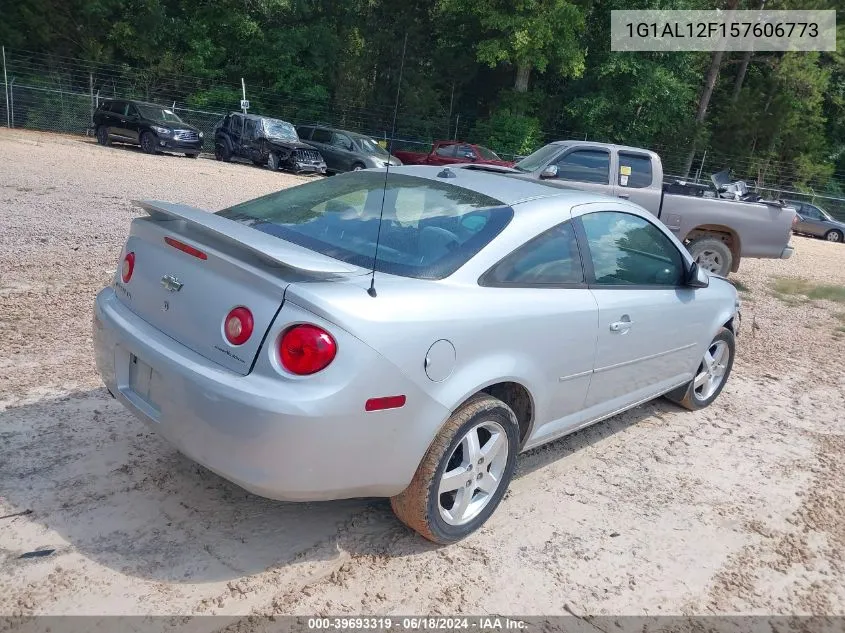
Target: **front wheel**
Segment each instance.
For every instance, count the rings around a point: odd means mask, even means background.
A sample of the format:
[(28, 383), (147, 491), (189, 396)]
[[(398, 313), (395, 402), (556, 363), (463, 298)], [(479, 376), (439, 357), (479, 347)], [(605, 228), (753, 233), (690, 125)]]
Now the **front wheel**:
[(157, 150), (156, 149), (156, 145), (155, 138), (151, 132), (145, 132), (141, 135), (140, 142), (141, 148), (144, 153), (151, 154), (155, 154)]
[(268, 156), (267, 162), (267, 166), (270, 170), (275, 171), (279, 170), (280, 165), (279, 155), (275, 152), (270, 152)]
[(224, 162), (229, 162), (231, 159), (231, 152), (227, 144), (223, 143), (215, 143), (215, 156), (216, 160)]
[(731, 372), (735, 353), (735, 338), (733, 332), (727, 328), (722, 328), (707, 348), (693, 380), (686, 385), (666, 394), (668, 399), (690, 410), (698, 410), (710, 405), (720, 394)]
[(689, 252), (700, 267), (709, 272), (725, 277), (728, 275), (732, 268), (733, 262), (733, 256), (731, 251), (727, 244), (717, 238), (702, 238), (692, 240), (688, 246)]
[(410, 484), (402, 493), (391, 498), (391, 506), (399, 519), (427, 539), (439, 544), (450, 544), (462, 539), (481, 527), (493, 513), (504, 495), (514, 473), (519, 442), (518, 423), (512, 410), (499, 399), (483, 394), (473, 398), (451, 416), (429, 447)]
[(843, 242), (843, 235), (840, 231), (836, 230), (829, 230), (825, 235), (825, 240), (832, 242)]
[(364, 170), (365, 168), (364, 164), (358, 163), (354, 163), (352, 167), (352, 171), (357, 171)]

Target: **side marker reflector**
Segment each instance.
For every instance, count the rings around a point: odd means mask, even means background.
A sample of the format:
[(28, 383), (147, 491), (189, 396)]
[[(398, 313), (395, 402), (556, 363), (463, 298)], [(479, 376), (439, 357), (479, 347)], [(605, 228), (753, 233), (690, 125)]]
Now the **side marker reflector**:
[(406, 395), (397, 395), (393, 396), (376, 398), (372, 398), (366, 401), (365, 408), (366, 411), (373, 411), (389, 409), (400, 408), (404, 406), (406, 402)]

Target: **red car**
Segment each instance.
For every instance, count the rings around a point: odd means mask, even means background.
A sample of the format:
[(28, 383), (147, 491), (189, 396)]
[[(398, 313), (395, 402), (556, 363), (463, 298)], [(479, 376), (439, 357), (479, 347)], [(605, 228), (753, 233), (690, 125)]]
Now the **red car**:
[(437, 141), (429, 154), (406, 151), (396, 151), (392, 153), (406, 165), (444, 165), (462, 163), (469, 163), (490, 164), (511, 167), (516, 163), (503, 160), (491, 150), (485, 147), (458, 141)]

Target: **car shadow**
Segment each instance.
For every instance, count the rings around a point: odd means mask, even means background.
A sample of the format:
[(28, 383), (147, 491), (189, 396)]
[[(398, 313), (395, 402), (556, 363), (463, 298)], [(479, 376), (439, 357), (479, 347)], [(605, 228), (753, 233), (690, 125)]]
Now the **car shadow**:
[[(251, 494), (184, 457), (129, 413), (102, 388), (0, 410), (0, 481), (4, 482), (0, 502), (0, 530), (14, 530), (16, 543), (24, 539), (19, 551), (0, 550), (0, 561), (12, 566), (31, 563), (20, 555), (48, 548), (57, 550), (51, 556), (60, 557), (75, 551), (97, 563), (125, 574), (158, 581), (195, 583), (227, 580), (304, 562), (337, 560), (340, 551), (353, 555), (408, 556), (437, 548), (403, 526), (393, 515), (386, 499), (363, 499), (307, 503), (277, 502)], [(518, 478), (622, 430), (668, 405), (657, 402), (644, 406), (520, 456)], [(66, 543), (62, 543), (43, 528), (55, 531)]]

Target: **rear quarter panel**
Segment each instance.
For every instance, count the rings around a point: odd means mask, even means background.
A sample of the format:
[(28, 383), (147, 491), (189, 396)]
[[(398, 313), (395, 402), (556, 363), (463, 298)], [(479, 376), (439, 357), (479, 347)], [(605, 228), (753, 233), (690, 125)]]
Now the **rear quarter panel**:
[(796, 212), (791, 208), (781, 208), (758, 203), (751, 203), (669, 194), (665, 194), (660, 220), (682, 241), (693, 230), (700, 227), (725, 227), (737, 235), (740, 243), (740, 253), (741, 257), (778, 258), (789, 242), (792, 220)]

